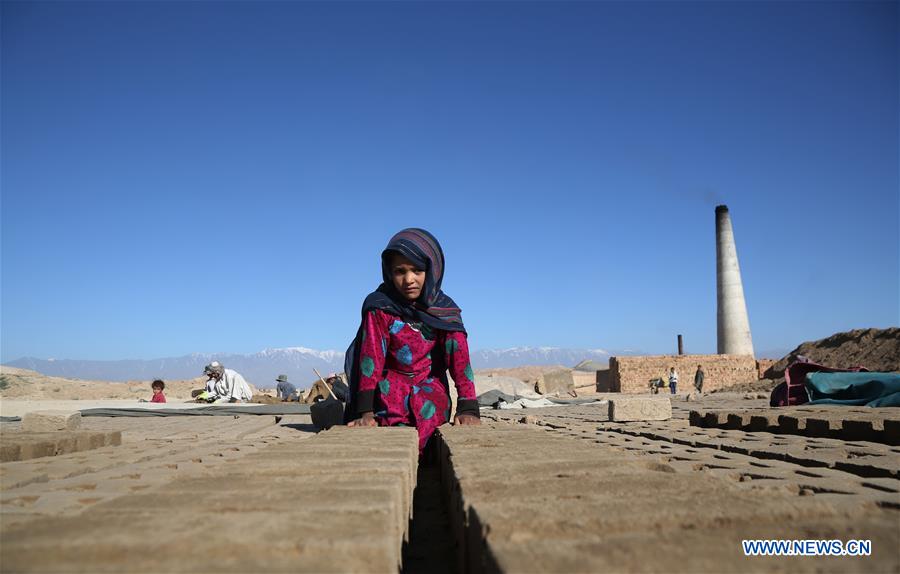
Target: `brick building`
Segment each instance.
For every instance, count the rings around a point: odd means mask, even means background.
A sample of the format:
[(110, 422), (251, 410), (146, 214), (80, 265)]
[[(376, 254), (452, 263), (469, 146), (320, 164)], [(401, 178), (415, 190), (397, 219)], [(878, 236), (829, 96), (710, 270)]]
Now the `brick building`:
[[(693, 380), (698, 364), (703, 366), (705, 377), (703, 388), (704, 392), (722, 388), (741, 383), (746, 383), (758, 380), (759, 374), (756, 358), (749, 355), (660, 355), (658, 356), (627, 356), (610, 358), (608, 374), (604, 374), (603, 389), (610, 392), (637, 393), (649, 393), (649, 380), (662, 377), (667, 382), (668, 369), (674, 365), (679, 375), (678, 391), (693, 391)], [(598, 376), (598, 390), (601, 385)]]

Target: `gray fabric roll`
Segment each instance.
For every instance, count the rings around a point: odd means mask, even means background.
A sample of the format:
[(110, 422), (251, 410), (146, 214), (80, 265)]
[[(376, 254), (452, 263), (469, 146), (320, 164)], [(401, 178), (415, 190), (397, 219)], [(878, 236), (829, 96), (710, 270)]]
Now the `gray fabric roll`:
[[(489, 407), (494, 405), (499, 399), (503, 399), (506, 403), (511, 403), (521, 398), (534, 398), (533, 396), (523, 397), (506, 393), (496, 389), (494, 389), (478, 395), (477, 399), (479, 407)], [(577, 405), (595, 402), (600, 399), (596, 397), (568, 398), (546, 397), (538, 397), (543, 398), (557, 404), (566, 405)]]
[(281, 404), (244, 406), (226, 405), (211, 405), (188, 409), (152, 409), (130, 408), (98, 408), (81, 410), (81, 415), (85, 417), (89, 416), (108, 417), (123, 417), (207, 416), (260, 415), (285, 415), (310, 414), (310, 405), (295, 403), (283, 403)]

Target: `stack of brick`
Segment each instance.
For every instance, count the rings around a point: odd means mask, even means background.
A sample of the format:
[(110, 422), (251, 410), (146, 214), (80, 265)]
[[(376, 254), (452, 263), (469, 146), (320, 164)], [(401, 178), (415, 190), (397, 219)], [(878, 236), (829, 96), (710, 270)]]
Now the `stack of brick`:
[(662, 377), (666, 382), (669, 369), (674, 366), (679, 376), (679, 390), (688, 391), (693, 390), (693, 379), (698, 365), (702, 365), (705, 373), (703, 389), (706, 392), (734, 385), (758, 380), (757, 362), (753, 356), (733, 355), (662, 355), (658, 356), (610, 357), (610, 392), (637, 393), (647, 393), (649, 389), (649, 380)]

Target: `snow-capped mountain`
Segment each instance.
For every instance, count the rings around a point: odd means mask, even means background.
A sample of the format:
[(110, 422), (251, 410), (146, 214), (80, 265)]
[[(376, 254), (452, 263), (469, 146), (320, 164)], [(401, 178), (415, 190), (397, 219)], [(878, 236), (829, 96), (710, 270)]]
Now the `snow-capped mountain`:
[(321, 351), (299, 347), (290, 348), (268, 349), (248, 355), (219, 353), (205, 354), (196, 353), (180, 357), (140, 360), (96, 361), (23, 358), (5, 364), (13, 367), (29, 369), (48, 375), (82, 379), (115, 381), (164, 379), (189, 379), (202, 376), (203, 367), (213, 361), (218, 361), (228, 368), (238, 371), (251, 383), (260, 388), (272, 387), (278, 374), (287, 374), (290, 381), (300, 386), (307, 386), (315, 379), (314, 368), (324, 375), (343, 369), (343, 352), (330, 350)]
[[(249, 382), (260, 388), (272, 387), (278, 374), (287, 374), (290, 381), (300, 387), (307, 387), (315, 380), (314, 367), (323, 375), (343, 370), (344, 355), (343, 351), (327, 350), (322, 351), (301, 347), (267, 349), (250, 355), (216, 353), (212, 354), (193, 354), (180, 357), (145, 360), (126, 360), (104, 361), (22, 358), (4, 364), (9, 366), (33, 370), (47, 375), (81, 379), (115, 381), (164, 379), (189, 379), (201, 376), (204, 365), (214, 360), (241, 373)], [(505, 368), (528, 365), (562, 365), (571, 367), (586, 359), (606, 364), (611, 353), (601, 349), (570, 349), (551, 347), (514, 347), (516, 348), (472, 351), (471, 358), (474, 369)]]

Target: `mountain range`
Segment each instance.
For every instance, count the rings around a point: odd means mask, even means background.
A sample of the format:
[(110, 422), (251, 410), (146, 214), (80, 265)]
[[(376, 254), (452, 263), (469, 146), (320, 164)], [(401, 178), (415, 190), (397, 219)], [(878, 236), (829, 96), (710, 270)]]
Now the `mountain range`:
[[(92, 380), (116, 381), (166, 379), (174, 380), (191, 379), (201, 376), (204, 366), (214, 360), (240, 373), (251, 383), (260, 388), (272, 387), (278, 374), (286, 374), (291, 382), (300, 387), (309, 386), (316, 378), (313, 369), (317, 369), (322, 375), (343, 370), (344, 352), (329, 350), (321, 351), (302, 347), (265, 349), (254, 354), (194, 354), (178, 357), (143, 360), (82, 360), (21, 358), (4, 364), (13, 367), (27, 369), (51, 376)], [(529, 365), (560, 365), (572, 367), (584, 360), (591, 360), (606, 365), (611, 354), (603, 349), (571, 349), (551, 347), (517, 347), (508, 349), (471, 351), (472, 368), (481, 369), (508, 368)], [(634, 354), (633, 350), (614, 354)]]

